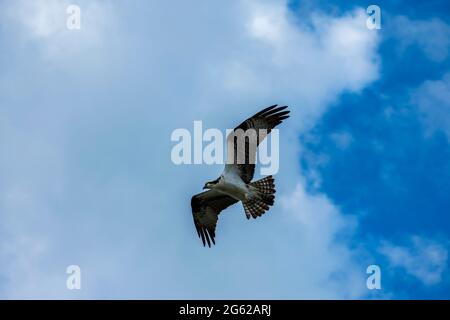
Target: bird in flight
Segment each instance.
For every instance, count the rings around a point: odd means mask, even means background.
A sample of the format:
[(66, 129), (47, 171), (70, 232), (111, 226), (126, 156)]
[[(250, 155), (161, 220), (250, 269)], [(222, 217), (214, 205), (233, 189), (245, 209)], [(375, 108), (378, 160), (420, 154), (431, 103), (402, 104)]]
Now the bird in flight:
[[(252, 182), (255, 169), (255, 161), (252, 161), (256, 153), (256, 149), (273, 128), (289, 117), (289, 111), (286, 106), (273, 105), (262, 110), (243, 122), (230, 133), (227, 138), (227, 153), (233, 155), (233, 161), (228, 161), (220, 177), (205, 184), (203, 189), (207, 190), (192, 197), (191, 204), (193, 217), (196, 230), (204, 245), (211, 247), (211, 242), (215, 245), (215, 231), (219, 213), (230, 206), (240, 201), (242, 202), (247, 219), (256, 218), (262, 215), (274, 204), (275, 190), (274, 178), (271, 176)], [(249, 135), (240, 140), (237, 133), (249, 133), (254, 133), (254, 139)], [(239, 160), (240, 154), (244, 159)]]

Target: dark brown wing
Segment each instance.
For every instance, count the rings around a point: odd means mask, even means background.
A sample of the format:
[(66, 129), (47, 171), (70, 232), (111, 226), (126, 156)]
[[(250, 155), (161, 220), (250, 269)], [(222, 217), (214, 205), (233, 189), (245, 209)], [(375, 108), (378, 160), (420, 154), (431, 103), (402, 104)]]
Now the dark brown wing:
[[(289, 110), (286, 110), (287, 106), (273, 105), (262, 110), (246, 120), (233, 130), (235, 131), (239, 129), (243, 130), (244, 132), (250, 129), (254, 129), (256, 134), (256, 145), (250, 145), (251, 140), (246, 138), (245, 139), (245, 148), (238, 148), (237, 137), (230, 134), (227, 138), (228, 148), (233, 147), (233, 151), (234, 159), (232, 163), (226, 165), (231, 165), (236, 166), (242, 179), (246, 183), (250, 183), (254, 175), (255, 166), (254, 161), (251, 161), (250, 152), (256, 152), (256, 148), (273, 129), (285, 119), (289, 117)], [(237, 158), (240, 150), (246, 154), (244, 156), (245, 162), (241, 164), (238, 163)], [(253, 153), (251, 157), (255, 157)]]
[(192, 211), (194, 222), (199, 238), (201, 238), (204, 246), (205, 246), (207, 241), (208, 246), (211, 247), (211, 242), (215, 245), (215, 230), (218, 218), (218, 216), (222, 210), (237, 202), (237, 200), (227, 195), (218, 192), (214, 190), (208, 190), (192, 197), (191, 202)]

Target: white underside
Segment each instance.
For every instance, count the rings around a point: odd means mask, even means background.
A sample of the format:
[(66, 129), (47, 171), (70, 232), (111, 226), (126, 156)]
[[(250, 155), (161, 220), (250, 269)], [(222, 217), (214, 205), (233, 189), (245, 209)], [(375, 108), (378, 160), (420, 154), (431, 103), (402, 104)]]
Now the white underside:
[(248, 199), (250, 191), (247, 186), (244, 182), (240, 177), (236, 171), (229, 167), (226, 167), (223, 173), (220, 178), (219, 182), (214, 186), (214, 189), (222, 193), (229, 195), (237, 200), (244, 201)]

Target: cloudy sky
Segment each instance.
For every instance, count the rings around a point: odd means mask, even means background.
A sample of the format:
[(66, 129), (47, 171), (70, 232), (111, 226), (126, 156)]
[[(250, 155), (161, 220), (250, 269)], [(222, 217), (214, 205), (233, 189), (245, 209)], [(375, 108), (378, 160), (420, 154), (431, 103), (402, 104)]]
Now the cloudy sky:
[[(444, 2), (378, 1), (382, 13), (381, 30), (367, 29), (367, 2), (285, 1), (188, 1), (49, 0), (1, 0), (0, 7), (0, 298), (175, 298), (179, 299), (244, 298), (252, 299), (355, 298), (368, 299), (449, 298), (450, 196), (450, 10)], [(261, 219), (247, 221), (239, 204), (220, 215), (215, 248), (204, 248), (197, 237), (190, 212), (190, 198), (209, 180), (216, 178), (223, 168), (219, 165), (175, 165), (171, 160), (171, 132), (178, 128), (193, 129), (193, 120), (203, 120), (203, 127), (229, 129), (261, 108), (276, 103), (289, 105), (293, 115), (280, 128), (280, 169), (277, 175), (277, 205)], [(82, 290), (66, 289), (66, 267), (77, 264), (81, 268)], [(81, 30), (70, 30), (66, 28), (67, 8), (72, 3), (81, 8)], [(366, 285), (368, 265), (381, 267), (381, 290), (369, 290)]]

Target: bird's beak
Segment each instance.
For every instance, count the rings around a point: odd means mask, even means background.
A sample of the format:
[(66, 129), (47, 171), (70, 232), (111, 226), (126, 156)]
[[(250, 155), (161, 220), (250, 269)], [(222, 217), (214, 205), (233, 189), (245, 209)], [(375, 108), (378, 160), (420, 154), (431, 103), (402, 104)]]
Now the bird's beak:
[(203, 190), (208, 189), (206, 184), (203, 188)]

